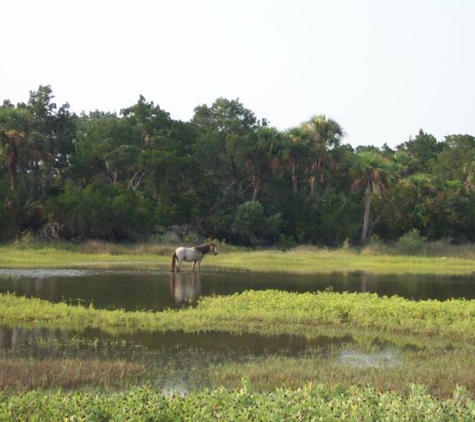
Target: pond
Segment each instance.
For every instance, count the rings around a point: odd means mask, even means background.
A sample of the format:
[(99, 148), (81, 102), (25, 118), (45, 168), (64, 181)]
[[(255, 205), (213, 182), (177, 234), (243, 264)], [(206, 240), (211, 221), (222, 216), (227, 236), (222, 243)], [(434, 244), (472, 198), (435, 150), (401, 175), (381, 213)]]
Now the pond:
[(314, 292), (329, 289), (338, 292), (370, 292), (388, 296), (397, 295), (414, 300), (460, 298), (475, 299), (475, 276), (415, 276), (377, 275), (364, 273), (348, 274), (339, 273), (329, 274), (298, 274), (214, 271), (203, 272), (199, 275), (188, 272), (173, 274), (163, 271), (65, 270), (47, 270), (43, 269), (21, 270), (10, 270), (0, 269), (0, 293), (8, 292), (55, 301), (66, 301), (74, 303), (93, 304), (96, 308), (158, 311), (168, 308), (179, 308), (195, 302), (200, 296), (219, 295), (228, 295), (252, 289), (256, 290), (273, 289), (295, 292)]
[(391, 345), (381, 344), (371, 352), (360, 350), (352, 335), (344, 332), (339, 335), (323, 335), (313, 338), (291, 335), (265, 336), (254, 334), (234, 334), (213, 332), (196, 334), (177, 332), (160, 333), (140, 332), (115, 336), (97, 329), (87, 329), (82, 331), (42, 328), (9, 327), (0, 325), (0, 357), (16, 357), (41, 360), (46, 359), (103, 359), (108, 361), (125, 360), (145, 365), (150, 376), (147, 381), (158, 385), (164, 392), (186, 394), (189, 390), (215, 387), (210, 376), (217, 366), (229, 363), (263, 362), (267, 358), (273, 357), (303, 359), (312, 359), (317, 365), (327, 361), (334, 361), (340, 366), (347, 366), (361, 368), (393, 368), (403, 364), (403, 355)]
[[(361, 349), (350, 332), (343, 331), (334, 336), (322, 335), (314, 339), (298, 336), (262, 336), (254, 334), (203, 333), (189, 334), (178, 332), (157, 333), (139, 332), (114, 336), (96, 329), (88, 329), (80, 332), (43, 327), (33, 329), (0, 326), (0, 352), (5, 356), (24, 356), (40, 359), (68, 357), (83, 359), (94, 357), (108, 359), (122, 359), (143, 362), (156, 369), (157, 381), (164, 390), (185, 393), (193, 388), (212, 387), (206, 371), (214, 365), (229, 362), (244, 362), (275, 356), (293, 357), (298, 359), (310, 356), (318, 363), (327, 358), (347, 367), (380, 369), (398, 367), (403, 364), (405, 352), (391, 344), (385, 344), (373, 351)], [(296, 292), (313, 292), (325, 290), (357, 292), (373, 292), (382, 295), (397, 295), (418, 300), (424, 299), (475, 298), (475, 277), (397, 276), (384, 276), (361, 273), (353, 274), (294, 274), (227, 271), (204, 271), (200, 275), (185, 271), (179, 275), (161, 271), (63, 270), (54, 269), (4, 270), (0, 271), (0, 293), (8, 292), (55, 301), (86, 304), (92, 303), (96, 308), (136, 310), (144, 309), (158, 311), (168, 308), (178, 308), (193, 305), (200, 296), (227, 295), (248, 290), (275, 289)]]

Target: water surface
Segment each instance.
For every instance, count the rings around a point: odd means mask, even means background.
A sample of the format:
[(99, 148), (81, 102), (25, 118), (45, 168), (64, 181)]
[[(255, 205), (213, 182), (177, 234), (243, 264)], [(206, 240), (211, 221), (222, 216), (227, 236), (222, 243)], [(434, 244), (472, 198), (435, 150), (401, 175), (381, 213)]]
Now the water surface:
[[(148, 365), (157, 376), (157, 382), (164, 391), (184, 393), (194, 388), (213, 387), (209, 373), (217, 364), (229, 362), (243, 362), (275, 356), (287, 356), (295, 358), (314, 357), (317, 365), (329, 359), (348, 367), (380, 369), (403, 366), (403, 353), (390, 344), (379, 345), (375, 339), (375, 350), (360, 349), (350, 333), (344, 330), (334, 336), (323, 335), (313, 339), (293, 335), (265, 336), (254, 334), (238, 335), (218, 332), (191, 334), (176, 332), (157, 333), (137, 332), (115, 336), (97, 329), (78, 331), (46, 328), (29, 328), (0, 326), (0, 353), (5, 356), (20, 356), (38, 359), (59, 358), (98, 359), (124, 359)], [(192, 305), (201, 296), (228, 295), (247, 290), (275, 289), (293, 292), (314, 292), (329, 289), (339, 292), (372, 292), (382, 295), (396, 295), (417, 300), (426, 299), (475, 298), (475, 277), (383, 276), (360, 273), (354, 274), (323, 274), (303, 275), (276, 273), (205, 271), (199, 275), (188, 272), (177, 274), (159, 271), (71, 270), (32, 269), (28, 270), (0, 270), (0, 293), (10, 292), (48, 300), (87, 304), (92, 303), (98, 308), (135, 310), (142, 309), (159, 311), (168, 308), (178, 308)]]
[(397, 295), (414, 300), (460, 298), (475, 299), (475, 276), (414, 276), (378, 275), (362, 273), (350, 274), (300, 274), (237, 272), (203, 272), (199, 275), (188, 272), (173, 274), (162, 271), (69, 270), (48, 270), (42, 269), (20, 270), (0, 270), (0, 293), (10, 292), (53, 301), (67, 301), (75, 303), (93, 304), (98, 308), (136, 310), (144, 309), (157, 311), (169, 308), (178, 308), (194, 302), (201, 296), (220, 295), (229, 295), (251, 289), (255, 290), (274, 289), (292, 292), (314, 292), (329, 289), (338, 292), (370, 292), (388, 296)]

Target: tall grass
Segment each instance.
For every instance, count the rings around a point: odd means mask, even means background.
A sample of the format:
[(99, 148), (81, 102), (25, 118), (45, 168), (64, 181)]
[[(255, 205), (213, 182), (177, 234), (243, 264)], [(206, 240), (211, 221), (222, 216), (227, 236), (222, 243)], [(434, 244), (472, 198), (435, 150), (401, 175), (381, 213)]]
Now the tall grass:
[[(461, 252), (457, 257), (451, 255), (444, 249), (445, 255), (438, 254), (433, 256), (402, 254), (400, 249), (373, 243), (361, 250), (348, 248), (334, 250), (303, 246), (286, 251), (271, 249), (243, 249), (223, 244), (218, 246), (219, 255), (204, 258), (203, 268), (271, 272), (308, 273), (355, 272), (360, 271), (381, 274), (416, 274), (463, 275), (475, 273), (475, 260), (470, 258), (472, 249), (468, 246), (463, 247), (449, 246), (456, 252)], [(121, 269), (152, 269), (169, 270), (172, 252), (177, 245), (156, 244), (124, 245), (92, 241), (77, 245), (65, 244), (61, 243), (45, 244), (36, 243), (25, 246), (11, 245), (0, 247), (0, 268), (72, 268)]]
[(102, 388), (117, 388), (141, 380), (146, 374), (145, 366), (123, 360), (112, 361), (93, 359), (80, 360), (76, 359), (46, 359), (0, 358), (0, 391), (6, 391), (27, 390), (39, 388), (43, 389), (54, 388), (61, 388), (74, 389), (87, 387)]
[(436, 397), (448, 398), (459, 384), (466, 387), (471, 397), (475, 397), (475, 362), (473, 358), (473, 348), (462, 347), (454, 351), (438, 350), (413, 352), (409, 351), (395, 351), (394, 361), (381, 355), (381, 349), (377, 347), (364, 350), (358, 348), (349, 352), (354, 354), (354, 363), (341, 360), (341, 353), (349, 351), (336, 348), (332, 351), (309, 356), (293, 357), (273, 356), (252, 359), (245, 362), (226, 362), (211, 368), (212, 385), (221, 385), (227, 388), (238, 388), (243, 378), (247, 378), (255, 391), (267, 391), (277, 386), (297, 389), (306, 383), (321, 383), (329, 387), (371, 386), (379, 391), (395, 391), (402, 395), (410, 393), (410, 383), (425, 385), (430, 393)]
[(402, 236), (396, 241), (387, 243), (373, 239), (360, 251), (364, 254), (380, 254), (414, 256), (445, 257), (453, 257), (465, 259), (475, 259), (475, 244), (471, 243), (459, 244), (453, 244), (450, 240), (445, 239), (434, 241), (430, 241), (419, 233), (419, 231), (414, 229)]

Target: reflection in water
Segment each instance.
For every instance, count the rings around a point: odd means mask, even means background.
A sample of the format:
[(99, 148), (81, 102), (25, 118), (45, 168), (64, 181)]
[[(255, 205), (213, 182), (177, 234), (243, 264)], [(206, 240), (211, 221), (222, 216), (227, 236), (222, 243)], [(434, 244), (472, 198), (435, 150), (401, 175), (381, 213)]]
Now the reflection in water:
[(372, 353), (360, 351), (351, 335), (342, 333), (342, 336), (322, 336), (310, 339), (303, 336), (282, 335), (278, 336), (262, 336), (254, 334), (236, 335), (224, 333), (216, 333), (186, 334), (181, 332), (151, 333), (140, 332), (126, 335), (114, 336), (96, 329), (90, 329), (80, 332), (43, 328), (30, 329), (0, 326), (0, 356), (40, 359), (68, 358), (77, 359), (104, 358), (108, 360), (123, 359), (144, 365), (156, 375), (155, 381), (165, 393), (185, 394), (193, 388), (213, 388), (209, 376), (209, 370), (214, 371), (217, 365), (228, 363), (246, 363), (270, 357), (316, 358), (316, 362), (322, 363), (321, 359), (357, 367), (389, 368), (402, 365), (402, 358), (389, 344)]
[(172, 295), (177, 303), (190, 302), (194, 302), (201, 296), (202, 292), (200, 274), (198, 273), (192, 273), (188, 275), (183, 275), (183, 277), (181, 273), (170, 273), (170, 291)]
[(64, 343), (70, 340), (70, 334), (67, 330), (55, 329), (51, 329), (43, 327), (39, 327), (28, 329), (16, 326), (12, 327), (0, 326), (0, 350), (7, 350), (13, 352), (22, 352), (26, 350), (32, 350), (43, 344)]
[(299, 274), (240, 272), (202, 272), (201, 274), (188, 272), (173, 274), (163, 271), (59, 270), (0, 270), (0, 293), (12, 292), (19, 295), (32, 296), (52, 301), (67, 301), (73, 303), (93, 304), (97, 308), (158, 311), (168, 308), (180, 308), (196, 301), (200, 296), (219, 295), (229, 295), (249, 290), (260, 290), (273, 289), (299, 293), (322, 291), (330, 289), (336, 292), (368, 292), (391, 296), (396, 295), (416, 300), (427, 299), (445, 300), (451, 298), (475, 299), (475, 276), (460, 276), (444, 277), (430, 276), (378, 275), (367, 273)]
[(312, 348), (319, 348), (328, 349), (353, 344), (354, 340), (351, 335), (333, 336), (322, 335), (315, 338), (291, 335), (266, 336), (255, 334), (234, 334), (218, 332), (208, 332), (197, 334), (179, 332), (147, 332), (139, 331), (129, 334), (123, 334), (116, 336), (97, 329), (90, 328), (80, 332), (56, 329), (40, 328), (28, 329), (20, 327), (8, 327), (0, 325), (0, 350), (13, 352), (32, 351), (43, 346), (47, 348), (52, 345), (67, 344), (73, 338), (77, 344), (80, 338), (83, 343), (98, 344), (116, 344), (120, 342), (149, 350), (175, 353), (179, 350), (202, 350), (208, 353), (216, 353), (220, 354), (232, 352), (248, 354), (258, 356), (278, 353), (292, 356), (301, 354)]

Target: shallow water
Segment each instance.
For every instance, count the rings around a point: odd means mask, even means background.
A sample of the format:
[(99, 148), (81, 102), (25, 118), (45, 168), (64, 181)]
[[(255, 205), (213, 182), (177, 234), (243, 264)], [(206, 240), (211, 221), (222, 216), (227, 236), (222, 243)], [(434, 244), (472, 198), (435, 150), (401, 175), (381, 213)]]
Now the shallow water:
[[(378, 369), (398, 367), (403, 364), (403, 351), (395, 350), (393, 344), (378, 345), (375, 351), (360, 350), (350, 333), (343, 331), (337, 336), (321, 336), (312, 340), (302, 336), (262, 336), (254, 334), (235, 335), (227, 333), (211, 333), (189, 334), (178, 332), (159, 333), (137, 332), (116, 337), (95, 328), (79, 332), (45, 328), (30, 329), (0, 326), (0, 352), (6, 356), (25, 356), (37, 359), (69, 357), (83, 359), (95, 358), (120, 359), (142, 362), (154, 368), (160, 375), (158, 382), (164, 391), (184, 394), (192, 388), (212, 387), (205, 372), (214, 365), (229, 362), (241, 362), (275, 356), (328, 358), (343, 366)], [(296, 292), (312, 292), (325, 290), (357, 292), (373, 292), (382, 295), (397, 295), (418, 300), (424, 299), (475, 298), (475, 277), (385, 276), (366, 274), (325, 274), (303, 275), (272, 273), (205, 271), (199, 275), (186, 272), (179, 274), (155, 271), (65, 270), (0, 270), (0, 293), (10, 292), (48, 300), (87, 304), (92, 303), (98, 308), (135, 310), (140, 309), (158, 310), (191, 306), (201, 296), (233, 294), (247, 290), (275, 289)]]
[(330, 289), (339, 292), (370, 292), (389, 296), (396, 295), (417, 300), (460, 298), (475, 299), (475, 276), (442, 277), (438, 276), (407, 276), (375, 275), (362, 273), (352, 274), (315, 274), (311, 275), (299, 274), (212, 271), (199, 274), (187, 272), (176, 274), (160, 271), (69, 270), (34, 269), (28, 270), (10, 270), (0, 269), (0, 293), (12, 292), (22, 295), (56, 301), (80, 302), (86, 304), (92, 303), (98, 308), (136, 310), (146, 309), (156, 311), (168, 308), (179, 308), (195, 302), (200, 296), (219, 295), (227, 295), (252, 289), (256, 290), (273, 289), (297, 292), (312, 292)]
[(236, 335), (227, 333), (211, 333), (189, 334), (178, 332), (159, 333), (139, 332), (131, 334), (116, 336), (94, 329), (81, 331), (41, 328), (6, 327), (0, 325), (0, 356), (9, 357), (25, 357), (31, 359), (90, 359), (125, 360), (145, 365), (155, 378), (146, 381), (155, 383), (167, 394), (185, 394), (191, 390), (216, 387), (211, 380), (209, 371), (214, 371), (217, 365), (229, 363), (243, 363), (257, 361), (271, 357), (316, 358), (316, 362), (331, 360), (343, 365), (378, 368), (391, 368), (402, 364), (402, 357), (389, 345), (383, 345), (373, 352), (359, 350), (351, 334), (342, 331), (341, 335), (331, 336), (324, 335), (311, 339), (301, 336), (284, 335), (274, 336), (264, 336), (253, 334)]
[[(61, 345), (77, 345), (75, 352), (79, 353), (81, 349), (80, 344), (89, 345), (93, 344), (98, 347), (105, 344), (109, 349), (136, 348), (175, 354), (178, 350), (201, 350), (207, 353), (216, 353), (220, 354), (231, 352), (243, 355), (262, 356), (277, 354), (288, 356), (300, 355), (311, 349), (318, 348), (326, 349), (354, 344), (353, 336), (342, 332), (341, 336), (334, 336), (322, 335), (312, 339), (301, 336), (288, 335), (266, 336), (255, 334), (234, 334), (218, 332), (210, 332), (195, 334), (179, 332), (137, 332), (130, 334), (112, 335), (97, 329), (89, 329), (82, 331), (42, 328), (9, 327), (0, 325), (0, 350), (17, 354), (25, 354), (40, 356), (45, 353), (49, 356), (56, 349), (61, 351)], [(51, 349), (50, 345), (59, 346)]]

